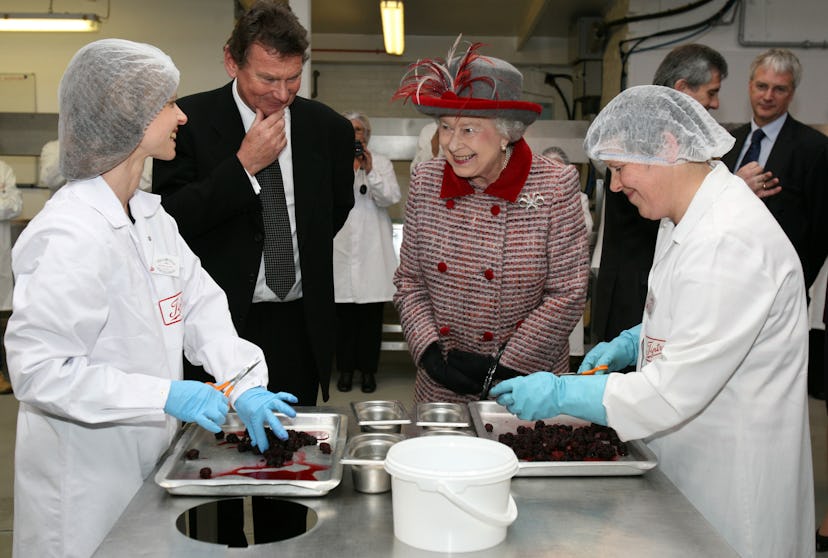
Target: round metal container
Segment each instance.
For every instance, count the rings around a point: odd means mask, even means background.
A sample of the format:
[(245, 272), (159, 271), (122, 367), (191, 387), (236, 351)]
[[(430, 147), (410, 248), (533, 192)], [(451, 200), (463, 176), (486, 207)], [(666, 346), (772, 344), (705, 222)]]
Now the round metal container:
[(392, 446), (403, 439), (401, 435), (375, 433), (358, 434), (349, 440), (345, 457), (340, 461), (344, 464), (351, 466), (353, 482), (355, 490), (365, 493), (380, 493), (389, 491), (391, 487), (391, 477), (384, 467), (385, 457)]

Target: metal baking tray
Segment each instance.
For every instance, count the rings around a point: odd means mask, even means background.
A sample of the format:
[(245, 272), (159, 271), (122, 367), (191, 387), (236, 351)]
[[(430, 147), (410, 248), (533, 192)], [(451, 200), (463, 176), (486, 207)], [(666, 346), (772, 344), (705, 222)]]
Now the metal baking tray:
[(432, 428), (468, 428), (471, 423), (467, 406), (465, 404), (444, 402), (424, 402), (416, 404), (416, 425), (421, 427)]
[(381, 426), (411, 424), (411, 420), (402, 403), (397, 400), (372, 400), (366, 401), (351, 402), (351, 407), (360, 427), (369, 426)]
[[(296, 407), (297, 416), (292, 419), (284, 415), (276, 414), (287, 429), (303, 431), (315, 435), (319, 443), (326, 442), (331, 445), (331, 454), (323, 454), (318, 445), (302, 447), (294, 453), (293, 462), (280, 468), (267, 467), (262, 456), (250, 452), (238, 453), (236, 444), (216, 439), (214, 434), (193, 423), (188, 424), (168, 451), (155, 477), (155, 482), (173, 495), (268, 496), (323, 496), (341, 483), (343, 467), (340, 461), (344, 452), (347, 435), (347, 415), (328, 413), (303, 412), (301, 407)], [(225, 433), (243, 433), (246, 427), (236, 413), (231, 412), (222, 426)], [(198, 472), (204, 467), (212, 468), (212, 478), (201, 479)], [(184, 456), (192, 448), (199, 450), (199, 459), (189, 460)]]
[[(628, 455), (613, 461), (525, 462), (519, 461), (518, 477), (541, 476), (622, 476), (641, 475), (657, 465), (657, 457), (641, 440), (627, 441)], [(516, 432), (517, 427), (521, 425), (533, 427), (535, 421), (524, 421), (512, 414), (504, 407), (493, 401), (469, 402), (468, 406), (478, 437), (488, 438), (497, 441), (500, 434), (510, 432)], [(589, 422), (567, 415), (561, 415), (543, 420), (548, 424), (571, 424), (576, 427), (589, 424)], [(484, 426), (488, 423), (493, 426), (493, 432), (487, 432)]]

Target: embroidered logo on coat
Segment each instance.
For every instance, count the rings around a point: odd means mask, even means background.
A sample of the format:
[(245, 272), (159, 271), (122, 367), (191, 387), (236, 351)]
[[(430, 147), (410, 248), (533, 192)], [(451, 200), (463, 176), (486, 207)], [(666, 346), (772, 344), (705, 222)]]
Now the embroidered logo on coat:
[(163, 323), (168, 326), (180, 322), (182, 319), (182, 293), (180, 292), (172, 296), (161, 300), (158, 303), (162, 317)]
[(645, 351), (644, 358), (645, 365), (655, 360), (660, 356), (665, 344), (665, 340), (658, 339), (647, 336), (643, 338)]

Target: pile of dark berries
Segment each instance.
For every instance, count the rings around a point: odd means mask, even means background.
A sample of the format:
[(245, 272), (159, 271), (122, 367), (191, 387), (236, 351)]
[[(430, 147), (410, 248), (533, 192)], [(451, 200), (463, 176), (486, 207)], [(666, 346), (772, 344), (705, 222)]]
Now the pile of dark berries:
[(618, 438), (617, 434), (612, 428), (595, 424), (578, 427), (561, 424), (547, 424), (540, 420), (535, 422), (534, 429), (523, 425), (518, 426), (516, 433), (509, 432), (499, 435), (498, 441), (512, 448), (519, 460), (528, 461), (611, 461), (628, 454), (627, 445)]
[[(288, 439), (283, 441), (278, 438), (270, 429), (265, 429), (269, 444), (269, 448), (263, 454), (256, 446), (252, 445), (247, 429), (241, 438), (235, 433), (226, 434), (225, 441), (237, 444), (237, 450), (241, 453), (249, 451), (257, 455), (263, 455), (269, 467), (281, 467), (287, 462), (292, 460), (294, 452), (305, 446), (313, 446), (317, 444), (316, 437), (303, 431), (288, 430)], [(324, 454), (324, 449), (320, 447)]]

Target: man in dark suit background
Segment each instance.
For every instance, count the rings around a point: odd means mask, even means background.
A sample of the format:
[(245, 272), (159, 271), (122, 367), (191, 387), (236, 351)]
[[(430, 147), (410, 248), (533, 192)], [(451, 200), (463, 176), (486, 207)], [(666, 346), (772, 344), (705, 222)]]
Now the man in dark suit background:
[[(721, 159), (729, 168), (743, 178), (764, 202), (787, 235), (794, 247), (802, 264), (807, 291), (815, 280), (828, 254), (828, 236), (823, 225), (827, 214), (826, 195), (828, 188), (828, 137), (816, 130), (796, 120), (789, 114), (788, 109), (801, 79), (802, 71), (800, 60), (788, 49), (771, 49), (758, 55), (751, 64), (749, 84), (749, 95), (753, 116), (751, 122), (731, 131), (737, 140), (731, 151)], [(824, 398), (822, 341), (824, 333), (819, 329), (811, 329), (809, 336), (808, 392), (815, 397)], [(765, 182), (761, 175), (754, 180), (744, 176), (744, 170), (758, 164), (773, 175), (776, 182)], [(756, 148), (751, 149), (755, 137)]]
[[(286, 3), (260, 0), (239, 19), (224, 49), (224, 65), (233, 81), (218, 89), (185, 97), (177, 102), (190, 121), (177, 132), (177, 156), (173, 161), (154, 161), (153, 190), (161, 195), (164, 207), (177, 221), (181, 232), (208, 272), (226, 292), (234, 323), (241, 336), (259, 345), (264, 351), (270, 375), (270, 388), (291, 392), (299, 398), (299, 405), (315, 405), (319, 388), (327, 402), (335, 339), (335, 312), (332, 271), (332, 242), (352, 207), (354, 131), (349, 121), (323, 104), (297, 96), (308, 51), (307, 33)], [(286, 293), (276, 294), (265, 275), (264, 247), (266, 235), (281, 237), (287, 250), (288, 265), (292, 245), (295, 277), (288, 274)], [(273, 234), (268, 218), (262, 173), (277, 160), (284, 189), (289, 230)], [(206, 380), (199, 368), (185, 367), (185, 378)]]
[(751, 64), (749, 94), (753, 115), (752, 121), (732, 131), (736, 141), (732, 150), (721, 159), (729, 168), (742, 176), (741, 170), (752, 157), (748, 153), (755, 130), (762, 130), (756, 162), (777, 179), (778, 183), (772, 190), (779, 190), (775, 196), (763, 197), (760, 193), (772, 186), (768, 183), (745, 181), (760, 195), (791, 241), (801, 260), (807, 289), (813, 283), (828, 253), (828, 235), (824, 228), (828, 174), (828, 137), (814, 129), (796, 120), (787, 112), (801, 78), (801, 63), (791, 51), (784, 49), (771, 49), (759, 55)]
[[(612, 192), (606, 186), (604, 205), (604, 226), (600, 265), (594, 292), (594, 310), (591, 323), (591, 342), (611, 341), (622, 331), (641, 323), (647, 292), (647, 280), (652, 263), (659, 222), (644, 218), (622, 192)], [(716, 50), (700, 44), (687, 44), (675, 48), (667, 54), (655, 72), (653, 84), (672, 88), (687, 94), (708, 109), (719, 108), (718, 95), (722, 80), (728, 75), (727, 62)], [(609, 185), (610, 176), (608, 172), (604, 184)]]

